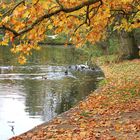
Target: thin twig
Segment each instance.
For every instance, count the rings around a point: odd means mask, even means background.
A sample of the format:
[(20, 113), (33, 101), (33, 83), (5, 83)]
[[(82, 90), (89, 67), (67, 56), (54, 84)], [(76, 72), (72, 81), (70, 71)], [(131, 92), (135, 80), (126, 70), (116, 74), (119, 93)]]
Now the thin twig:
[(60, 2), (59, 0), (56, 0), (57, 4), (63, 9), (64, 7)]
[(24, 4), (25, 4), (25, 0), (22, 0), (22, 1), (18, 3), (11, 9), (10, 9), (4, 13), (2, 17), (4, 17), (12, 14), (13, 12), (19, 5)]

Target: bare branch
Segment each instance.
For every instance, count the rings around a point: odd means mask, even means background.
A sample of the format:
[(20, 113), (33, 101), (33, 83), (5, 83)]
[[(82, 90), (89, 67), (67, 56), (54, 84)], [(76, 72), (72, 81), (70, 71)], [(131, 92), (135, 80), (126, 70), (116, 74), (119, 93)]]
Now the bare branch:
[(34, 3), (34, 6), (40, 1), (38, 0)]
[(84, 22), (80, 24), (74, 31), (75, 32), (82, 26), (86, 23)]
[[(92, 16), (90, 17), (92, 18), (96, 15), (100, 7), (100, 6), (104, 3), (100, 0), (100, 4), (96, 7), (94, 7), (95, 10)], [(93, 10), (93, 9), (92, 8), (92, 10)]]
[(90, 26), (90, 22), (89, 13), (89, 6), (87, 6), (86, 15), (85, 23), (89, 26)]
[(90, 22), (89, 13), (89, 6), (87, 6), (85, 17), (86, 15), (86, 17), (83, 23), (82, 23), (73, 31), (75, 32), (82, 26), (85, 24), (88, 24), (86, 25), (90, 26)]

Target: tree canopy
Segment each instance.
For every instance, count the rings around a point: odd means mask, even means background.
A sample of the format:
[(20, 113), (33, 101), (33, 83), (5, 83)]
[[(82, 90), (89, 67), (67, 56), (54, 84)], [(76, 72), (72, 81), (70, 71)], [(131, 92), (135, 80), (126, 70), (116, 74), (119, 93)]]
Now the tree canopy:
[(4, 33), (4, 37), (1, 39), (0, 44), (3, 45), (7, 45), (10, 41), (13, 47), (11, 50), (13, 53), (18, 54), (19, 62), (23, 65), (26, 61), (26, 56), (32, 53), (32, 50), (38, 50), (39, 48), (38, 43), (44, 40), (47, 36), (46, 32), (50, 30), (54, 34), (58, 34), (63, 32), (68, 35), (71, 39), (72, 43), (79, 46), (87, 41), (92, 42), (90, 43), (95, 43), (102, 39), (105, 39), (107, 35), (108, 29), (115, 30), (120, 30), (118, 31), (124, 30), (129, 32), (136, 28), (140, 28), (140, 1), (138, 0), (104, 0), (46, 0), (13, 0), (9, 1), (3, 0), (0, 4), (0, 30)]

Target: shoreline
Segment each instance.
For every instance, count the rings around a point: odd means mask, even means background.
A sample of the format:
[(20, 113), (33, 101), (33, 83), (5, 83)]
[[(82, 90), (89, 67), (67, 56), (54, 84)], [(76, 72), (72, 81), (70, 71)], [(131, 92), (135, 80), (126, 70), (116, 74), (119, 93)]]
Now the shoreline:
[(63, 45), (74, 45), (71, 43), (66, 43), (68, 44), (63, 43), (59, 42), (61, 43), (57, 43), (53, 42), (54, 43), (50, 42), (40, 42), (37, 44), (42, 45), (57, 45), (55, 46), (59, 45), (57, 46), (61, 45), (65, 46)]
[(125, 61), (117, 64), (105, 65), (101, 66), (105, 74), (106, 78), (104, 82), (101, 87), (100, 87), (88, 96), (85, 100), (81, 101), (75, 106), (69, 110), (59, 115), (50, 121), (37, 126), (34, 128), (18, 136), (12, 138), (9, 140), (38, 140), (36, 139), (44, 140), (48, 139), (53, 140), (88, 140), (92, 138), (92, 140), (103, 139), (111, 139), (113, 140), (121, 138), (125, 140), (129, 139), (138, 140), (140, 137), (140, 117), (139, 119), (140, 113), (140, 73), (140, 60), (135, 60), (133, 61)]

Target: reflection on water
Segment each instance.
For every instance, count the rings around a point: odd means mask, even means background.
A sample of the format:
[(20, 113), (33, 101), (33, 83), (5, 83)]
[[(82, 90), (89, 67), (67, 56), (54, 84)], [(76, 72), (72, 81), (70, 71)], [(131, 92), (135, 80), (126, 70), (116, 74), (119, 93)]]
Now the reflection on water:
[(44, 48), (41, 52), (34, 54), (27, 65), (23, 66), (17, 64), (14, 57), (9, 55), (7, 48), (1, 48), (0, 57), (0, 63), (1, 61), (0, 70), (0, 128), (2, 128), (0, 131), (0, 139), (5, 140), (11, 137), (22, 133), (45, 121), (48, 121), (57, 115), (69, 109), (79, 101), (85, 98), (91, 91), (95, 89), (98, 81), (97, 79), (101, 76), (101, 72), (97, 71), (93, 73), (83, 72), (78, 71), (74, 72), (69, 71), (67, 75), (65, 73), (66, 68), (68, 65), (82, 63), (86, 61), (86, 57), (81, 51), (77, 51), (73, 48), (51, 47), (47, 47), (49, 48)]

